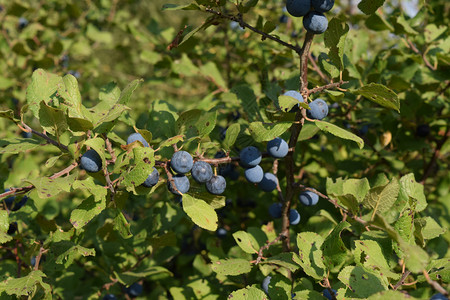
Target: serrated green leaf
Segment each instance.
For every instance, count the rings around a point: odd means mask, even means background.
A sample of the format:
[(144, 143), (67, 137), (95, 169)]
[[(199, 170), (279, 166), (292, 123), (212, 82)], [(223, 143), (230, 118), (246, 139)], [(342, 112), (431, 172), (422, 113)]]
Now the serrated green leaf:
[(286, 123), (279, 123), (272, 125), (265, 124), (261, 122), (251, 122), (249, 128), (249, 130), (252, 135), (253, 139), (257, 142), (269, 141), (281, 135), (285, 132), (291, 127), (292, 123), (284, 122)]
[(154, 155), (154, 150), (149, 147), (134, 147), (133, 150), (135, 166), (131, 170), (131, 171), (125, 174), (122, 182), (127, 188), (129, 191), (128, 187), (132, 188), (141, 185), (148, 177), (153, 171), (153, 167), (155, 162)]
[(172, 137), (160, 143), (158, 147), (159, 148), (167, 147), (178, 143), (179, 142), (184, 140), (184, 136), (182, 135), (178, 135), (173, 137)]
[(394, 109), (400, 112), (400, 101), (396, 93), (390, 89), (383, 85), (374, 83), (360, 87), (359, 89), (354, 91), (355, 94), (359, 94), (372, 101), (384, 107)]
[(243, 259), (223, 259), (216, 261), (211, 264), (211, 267), (213, 271), (221, 275), (234, 275), (232, 276), (243, 274), (250, 272), (252, 268), (252, 264), (248, 261)]
[(43, 177), (34, 179), (25, 180), (34, 186), (37, 192), (37, 195), (42, 199), (47, 199), (51, 197), (55, 196), (62, 192), (69, 192), (73, 183), (78, 175), (76, 174), (72, 174), (65, 177), (61, 177), (53, 179), (47, 177)]
[(75, 243), (71, 241), (58, 241), (51, 244), (52, 256), (53, 254), (55, 258), (55, 262), (58, 264), (63, 264), (66, 268), (73, 263), (74, 259), (80, 255), (85, 256), (95, 256), (95, 248), (86, 248)]
[(434, 219), (428, 216), (427, 217), (419, 218), (414, 220), (414, 223), (416, 231), (416, 235), (422, 243), (422, 246), (425, 246), (425, 240), (428, 240), (433, 239), (441, 235), (447, 231), (439, 225)]
[(13, 138), (11, 139), (4, 139), (0, 140), (0, 146), (3, 148), (0, 148), (0, 154), (16, 154), (22, 152), (23, 152), (34, 149), (42, 144), (37, 140), (22, 138)]
[(115, 276), (118, 280), (118, 281), (126, 286), (128, 286), (134, 283), (143, 278), (145, 278), (152, 275), (166, 273), (171, 276), (173, 276), (171, 272), (165, 268), (160, 266), (149, 266), (143, 265), (132, 271), (128, 271), (119, 273), (120, 272), (114, 272)]
[(388, 211), (392, 206), (395, 202), (398, 196), (400, 187), (398, 180), (395, 178), (393, 178), (390, 183), (385, 186), (381, 186), (370, 189), (363, 202), (363, 204), (365, 207), (373, 209), (372, 220), (373, 220), (376, 213), (382, 213)]
[(70, 129), (75, 132), (87, 132), (88, 130), (92, 130), (94, 127), (93, 123), (90, 121), (85, 119), (79, 118), (73, 118), (66, 116), (66, 121)]
[(39, 117), (41, 126), (47, 131), (53, 135), (58, 137), (67, 130), (68, 126), (65, 113), (60, 109), (54, 108), (49, 106), (43, 101), (40, 102)]
[(388, 282), (382, 278), (378, 272), (369, 270), (361, 266), (347, 266), (340, 272), (338, 276), (339, 280), (343, 283), (354, 293), (359, 297), (366, 298), (378, 292), (388, 290)]
[(436, 24), (428, 24), (425, 28), (424, 32), (425, 38), (426, 43), (430, 43), (436, 39), (444, 33), (447, 32), (448, 28), (447, 26), (441, 25), (438, 28)]
[(216, 85), (220, 88), (224, 90), (227, 90), (227, 86), (225, 81), (222, 76), (222, 75), (216, 65), (216, 64), (210, 61), (204, 65), (201, 66), (199, 70), (202, 75), (210, 80)]
[(342, 231), (351, 225), (347, 222), (343, 221), (336, 226), (333, 230), (326, 238), (323, 243), (321, 247), (324, 257), (324, 265), (331, 269), (342, 264), (345, 260), (347, 256), (347, 252), (348, 250), (345, 246), (340, 236)]
[(200, 227), (214, 232), (217, 228), (218, 217), (215, 211), (209, 204), (202, 200), (193, 197), (187, 194), (183, 194), (182, 201), (183, 209), (193, 222)]
[(358, 8), (365, 14), (368, 15), (372, 14), (379, 8), (384, 4), (385, 0), (363, 0), (358, 4)]
[(43, 278), (47, 276), (41, 271), (37, 270), (36, 271), (32, 271), (25, 276), (20, 278), (9, 278), (0, 283), (0, 291), (4, 291), (10, 296), (14, 295), (19, 296), (28, 296), (35, 292), (38, 284), (44, 289), (45, 293), (50, 293), (51, 289), (50, 285), (44, 282)]
[(70, 74), (68, 74), (62, 78), (63, 84), (58, 86), (58, 94), (62, 97), (63, 101), (61, 103), (61, 107), (65, 106), (69, 112), (68, 116), (84, 119), (81, 96), (78, 86), (78, 82), (74, 76)]
[(295, 296), (291, 299), (296, 300), (301, 300), (305, 299), (312, 300), (324, 300), (324, 298), (322, 294), (318, 292), (311, 289), (312, 290), (306, 290), (296, 291), (294, 292)]
[(332, 59), (325, 53), (320, 53), (319, 57), (318, 58), (318, 64), (321, 70), (325, 72), (328, 76), (332, 78), (336, 78), (338, 77), (340, 73), (339, 68), (339, 64), (335, 65)]
[(121, 238), (127, 239), (133, 236), (131, 232), (130, 224), (128, 222), (123, 214), (120, 210), (116, 209), (116, 217), (115, 217), (113, 222), (114, 222), (113, 228), (123, 237)]
[(259, 111), (258, 105), (256, 100), (256, 96), (253, 91), (252, 86), (245, 84), (243, 85), (234, 86), (231, 90), (232, 94), (233, 92), (241, 102), (241, 105), (247, 115), (250, 122), (254, 121), (257, 119), (261, 120), (262, 118)]
[(10, 120), (16, 123), (17, 123), (21, 120), (15, 118), (13, 110), (10, 109), (6, 110), (0, 111), (0, 118), (5, 118)]
[(251, 285), (253, 286), (248, 286), (245, 288), (240, 289), (233, 292), (228, 296), (228, 299), (250, 300), (263, 300), (267, 299), (267, 295), (260, 289), (255, 285)]
[(349, 26), (337, 18), (333, 18), (329, 23), (327, 29), (324, 34), (324, 38), (325, 46), (329, 49), (328, 56), (333, 62), (334, 65), (338, 67), (339, 71), (343, 69), (343, 58), (345, 45), (345, 41), (347, 34), (349, 30)]
[(225, 150), (229, 150), (233, 147), (240, 132), (240, 124), (238, 123), (234, 123), (227, 128), (225, 138), (223, 142), (223, 146)]
[(251, 235), (244, 231), (238, 231), (234, 233), (233, 232), (233, 237), (238, 245), (244, 252), (252, 254), (257, 253), (258, 253), (259, 247), (258, 248), (258, 243), (255, 238)]
[(7, 232), (10, 226), (8, 212), (5, 210), (0, 210), (0, 244), (2, 244), (12, 240), (12, 236), (8, 235)]
[(351, 140), (357, 143), (361, 150), (364, 146), (364, 142), (361, 138), (354, 134), (335, 125), (324, 121), (316, 120), (315, 121), (315, 125), (321, 130), (332, 134), (340, 138), (344, 139)]
[(291, 271), (292, 272), (294, 272), (299, 269), (299, 265), (297, 261), (292, 257), (296, 254), (292, 253), (280, 253), (280, 254), (270, 257), (260, 263), (263, 264), (273, 264), (278, 266), (283, 267)]
[(302, 141), (307, 140), (313, 137), (316, 133), (320, 131), (320, 129), (314, 124), (316, 123), (305, 123), (304, 126), (303, 126), (299, 136), (298, 141)]
[(49, 73), (42, 69), (38, 69), (33, 72), (32, 76), (31, 81), (27, 89), (27, 101), (29, 108), (32, 112), (34, 116), (38, 119), (40, 118), (39, 113), (41, 100), (46, 104), (53, 103), (53, 105), (58, 106), (59, 102), (58, 98), (56, 94), (58, 87), (63, 84), (62, 78), (57, 75)]
[(424, 186), (416, 181), (413, 173), (405, 175), (400, 179), (400, 189), (410, 198), (414, 199), (415, 205), (415, 212), (419, 212), (423, 211), (426, 207), (427, 203), (424, 192)]
[[(77, 229), (84, 227), (89, 222), (96, 216), (104, 210), (106, 206), (106, 194), (99, 202), (95, 201), (95, 198), (99, 198), (97, 197), (91, 196), (86, 199), (75, 209), (71, 212), (70, 219), (70, 223)], [(103, 190), (107, 190), (103, 188)]]
[(265, 22), (263, 28), (263, 32), (268, 33), (269, 33), (276, 29), (276, 24), (269, 20)]
[(299, 255), (294, 257), (294, 261), (300, 265), (305, 273), (310, 276), (317, 280), (322, 280), (326, 274), (326, 268), (324, 264), (323, 254), (321, 249), (324, 239), (319, 235), (313, 232), (302, 232), (297, 235), (297, 246), (299, 250)]
[(307, 103), (303, 102), (299, 102), (296, 98), (289, 96), (284, 95), (280, 95), (278, 98), (278, 103), (279, 107), (282, 111), (289, 112), (293, 107), (298, 106), (302, 107), (306, 109), (310, 109), (309, 105)]
[(136, 79), (131, 82), (123, 89), (117, 102), (117, 104), (127, 105), (133, 93), (143, 81), (143, 79)]
[(366, 269), (373, 270), (379, 270), (382, 275), (396, 280), (400, 279), (401, 275), (395, 273), (391, 271), (387, 260), (385, 257), (381, 247), (376, 241), (370, 240), (355, 240), (355, 248), (353, 252), (355, 259), (355, 263), (363, 265)]
[(366, 299), (368, 300), (410, 300), (412, 299), (411, 296), (405, 293), (398, 291), (388, 290), (386, 291), (382, 291), (372, 295), (371, 296)]

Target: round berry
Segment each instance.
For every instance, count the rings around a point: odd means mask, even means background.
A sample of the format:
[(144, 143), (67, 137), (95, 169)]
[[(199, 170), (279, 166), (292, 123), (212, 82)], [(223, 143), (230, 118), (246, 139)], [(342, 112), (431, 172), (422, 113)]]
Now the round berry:
[[(299, 103), (303, 103), (304, 101), (304, 99), (300, 92), (299, 92), (295, 90), (289, 90), (284, 93), (283, 96), (289, 96), (295, 98)], [(299, 110), (299, 105), (292, 107), (293, 108), (289, 111), (291, 112), (295, 112)]]
[(277, 158), (281, 158), (285, 157), (288, 153), (289, 149), (287, 142), (279, 137), (276, 138), (268, 142), (267, 147), (267, 151), (272, 157)]
[(168, 187), (169, 191), (176, 195), (180, 195), (188, 192), (190, 187), (190, 183), (188, 178), (184, 175), (180, 174), (176, 174), (178, 175), (172, 176), (172, 178), (175, 186), (177, 190), (174, 189), (170, 180), (168, 180)]
[(171, 159), (170, 163), (172, 168), (176, 173), (183, 174), (188, 173), (192, 168), (194, 163), (192, 157), (188, 152), (184, 151), (179, 151), (174, 153)]
[(210, 164), (203, 161), (196, 161), (193, 165), (191, 172), (193, 179), (200, 183), (204, 183), (211, 179), (213, 175), (213, 171), (211, 166)]
[(317, 11), (323, 13), (329, 11), (334, 5), (334, 0), (311, 0), (311, 4), (315, 11)]
[(297, 225), (300, 221), (300, 215), (297, 210), (293, 209), (291, 209), (289, 213), (289, 220), (291, 225)]
[(140, 133), (132, 133), (127, 139), (127, 145), (128, 145), (136, 141), (140, 141), (143, 145), (145, 147), (149, 147), (149, 145), (148, 143)]
[(266, 276), (268, 277), (265, 277), (262, 283), (262, 288), (265, 293), (268, 294), (268, 290), (271, 279), (271, 276)]
[(227, 234), (228, 231), (224, 228), (218, 228), (216, 232), (217, 237), (221, 238), (225, 238)]
[(152, 173), (148, 175), (147, 179), (146, 179), (142, 185), (145, 187), (149, 188), (154, 186), (158, 183), (159, 179), (159, 174), (158, 170), (154, 167), (153, 168)]
[(311, 0), (287, 0), (286, 3), (286, 8), (289, 14), (290, 14), (295, 17), (299, 17), (304, 16), (310, 11), (311, 5)]
[(133, 297), (136, 297), (140, 295), (143, 291), (143, 286), (141, 284), (137, 283), (134, 283), (126, 289), (127, 294)]
[(281, 218), (282, 214), (282, 204), (278, 202), (275, 203), (274, 203), (269, 207), (269, 211), (270, 215), (274, 218)]
[(320, 34), (325, 32), (328, 26), (328, 21), (326, 17), (325, 17), (323, 13), (315, 11), (309, 11), (311, 12), (307, 13), (303, 19), (303, 25), (306, 30), (315, 34)]
[(104, 296), (103, 299), (104, 300), (117, 300), (117, 297), (113, 294), (108, 294)]
[(327, 116), (328, 114), (328, 107), (327, 103), (323, 100), (318, 98), (311, 102), (309, 105), (311, 109), (307, 110), (307, 114), (310, 118), (315, 119), (321, 120)]
[(244, 172), (245, 178), (251, 183), (259, 183), (263, 179), (264, 173), (262, 168), (258, 165), (257, 166), (250, 168), (246, 169)]
[(85, 152), (81, 158), (80, 167), (87, 171), (91, 173), (95, 173), (101, 170), (102, 166), (102, 160), (98, 153), (95, 150), (91, 149), (86, 152)]
[(219, 195), (221, 194), (225, 191), (226, 187), (226, 182), (225, 178), (219, 175), (215, 176), (213, 176), (210, 180), (206, 182), (206, 188), (210, 194)]
[(261, 152), (255, 147), (251, 146), (244, 148), (240, 153), (240, 161), (243, 167), (248, 168), (254, 167), (260, 163), (262, 158)]
[(432, 300), (447, 300), (448, 298), (442, 294), (440, 293), (436, 294), (435, 294), (429, 299)]
[[(324, 289), (322, 293), (324, 297), (330, 300), (332, 300), (332, 296), (329, 290), (328, 289)], [(333, 289), (332, 288), (332, 292), (335, 294), (333, 295), (337, 295), (337, 291)]]
[(430, 133), (430, 129), (429, 125), (425, 124), (421, 124), (417, 126), (416, 131), (416, 135), (420, 137), (425, 137), (429, 135)]
[(278, 180), (276, 176), (274, 174), (270, 173), (265, 173), (262, 180), (258, 185), (258, 187), (262, 190), (266, 192), (270, 192), (277, 188), (278, 183)]
[(305, 191), (301, 193), (300, 192), (299, 199), (300, 201), (303, 205), (308, 206), (312, 206), (317, 204), (319, 199), (319, 197), (316, 193), (309, 191)]

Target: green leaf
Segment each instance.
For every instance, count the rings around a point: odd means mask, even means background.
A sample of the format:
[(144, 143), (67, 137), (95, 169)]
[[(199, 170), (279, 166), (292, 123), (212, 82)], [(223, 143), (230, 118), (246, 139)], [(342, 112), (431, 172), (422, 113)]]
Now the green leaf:
[(61, 77), (57, 75), (49, 73), (42, 69), (38, 69), (33, 72), (32, 76), (31, 81), (27, 89), (27, 101), (29, 108), (32, 112), (34, 116), (38, 119), (40, 119), (39, 112), (41, 105), (41, 101), (44, 101), (45, 104), (49, 104), (50, 101), (52, 104), (58, 106), (59, 104), (56, 94), (58, 87), (64, 83)]
[(388, 290), (388, 282), (380, 276), (378, 272), (369, 270), (361, 266), (347, 266), (340, 272), (338, 276), (339, 280), (343, 283), (360, 298), (366, 298), (378, 292)]
[(58, 91), (59, 95), (63, 98), (64, 102), (61, 102), (61, 106), (66, 106), (69, 112), (69, 116), (84, 119), (81, 96), (78, 86), (78, 82), (74, 76), (70, 74), (68, 74), (62, 78), (63, 84), (58, 86)]
[(223, 146), (225, 150), (229, 150), (233, 147), (240, 132), (240, 124), (238, 123), (234, 123), (227, 128), (225, 138), (223, 142)]
[(160, 266), (152, 266), (140, 265), (138, 268), (132, 271), (128, 271), (119, 273), (120, 272), (114, 272), (115, 276), (118, 280), (118, 281), (126, 286), (128, 286), (138, 281), (143, 278), (145, 278), (152, 275), (159, 274), (163, 274), (165, 273), (171, 276), (173, 276), (171, 272), (165, 268)]
[(123, 89), (117, 102), (117, 104), (127, 105), (133, 93), (143, 81), (143, 79), (138, 79), (134, 80), (130, 83)]
[(274, 125), (270, 125), (259, 122), (251, 122), (249, 128), (249, 130), (252, 135), (254, 140), (257, 142), (269, 141), (281, 135), (285, 132), (291, 127), (292, 123), (287, 122), (283, 123), (278, 123)]
[(153, 171), (153, 167), (155, 162), (154, 155), (154, 149), (147, 147), (135, 147), (133, 149), (135, 166), (131, 170), (131, 171), (125, 174), (122, 182), (127, 188), (127, 190), (131, 190), (136, 187), (142, 184), (148, 177)]
[(67, 130), (68, 126), (66, 119), (65, 112), (60, 109), (55, 108), (48, 106), (43, 100), (40, 104), (39, 115), (40, 123), (43, 128), (50, 133), (58, 137)]
[(302, 141), (310, 139), (320, 130), (315, 124), (316, 123), (305, 123), (304, 126), (303, 126), (299, 136), (298, 141)]
[(372, 295), (371, 296), (366, 299), (368, 300), (410, 300), (412, 299), (411, 296), (405, 293), (398, 291), (388, 290), (386, 291), (382, 291)]
[(7, 232), (9, 228), (10, 225), (8, 213), (6, 210), (0, 210), (0, 244), (2, 244), (12, 240), (12, 236), (8, 235)]
[(385, 0), (362, 0), (358, 5), (358, 7), (364, 14), (369, 15), (374, 13), (379, 8), (384, 4)]
[(162, 6), (162, 10), (200, 10), (200, 7), (194, 3), (192, 3), (185, 5), (169, 4), (165, 4)]
[(430, 43), (436, 39), (444, 33), (447, 32), (448, 28), (447, 26), (441, 25), (438, 28), (436, 24), (428, 24), (425, 28), (424, 32), (425, 38), (425, 40), (427, 44)]
[(280, 253), (280, 254), (270, 257), (261, 262), (261, 264), (273, 264), (278, 266), (283, 267), (291, 271), (292, 272), (294, 272), (299, 269), (299, 265), (297, 261), (294, 259), (295, 253)]
[(37, 192), (37, 195), (42, 199), (47, 199), (51, 197), (55, 196), (62, 192), (70, 192), (73, 183), (78, 175), (74, 173), (68, 176), (51, 179), (47, 177), (43, 177), (34, 179), (25, 180), (34, 186)]
[(302, 232), (297, 235), (297, 246), (299, 250), (299, 255), (294, 257), (294, 261), (299, 264), (307, 275), (312, 277), (317, 280), (322, 280), (326, 274), (326, 268), (324, 264), (324, 260), (323, 255), (321, 248), (324, 240), (321, 236), (313, 232)]
[(231, 90), (232, 93), (236, 94), (237, 98), (241, 101), (241, 105), (247, 115), (250, 122), (254, 121), (257, 119), (262, 119), (259, 110), (255, 95), (251, 86), (246, 84), (242, 85), (234, 86)]
[(15, 118), (14, 115), (14, 111), (10, 109), (6, 110), (0, 111), (0, 118), (5, 118), (10, 120), (16, 123), (20, 122), (20, 120)]
[(335, 66), (337, 66), (339, 70), (343, 70), (343, 58), (345, 45), (345, 41), (347, 34), (349, 30), (349, 26), (345, 23), (335, 17), (329, 22), (328, 27), (324, 34), (324, 38), (325, 46), (330, 49), (328, 55)]
[(263, 28), (263, 32), (268, 33), (269, 33), (276, 29), (276, 24), (269, 20), (265, 22)]
[(355, 240), (355, 248), (353, 252), (355, 259), (355, 263), (363, 265), (366, 269), (373, 270), (379, 270), (382, 276), (388, 277), (397, 280), (402, 276), (391, 271), (389, 266), (388, 261), (385, 257), (381, 247), (376, 241), (370, 240)]
[(329, 76), (333, 78), (337, 78), (338, 77), (340, 73), (339, 68), (340, 64), (336, 65), (330, 57), (325, 53), (320, 53), (320, 54), (318, 58), (318, 66), (319, 64), (321, 70), (325, 72)]
[(244, 252), (252, 254), (258, 253), (259, 247), (258, 248), (258, 243), (255, 238), (251, 235), (244, 231), (238, 231), (234, 233), (233, 232), (233, 237), (238, 245)]
[(354, 91), (355, 94), (359, 94), (372, 101), (384, 107), (397, 110), (400, 113), (400, 101), (396, 93), (390, 89), (383, 85), (374, 83), (360, 87), (359, 89)]
[(36, 291), (37, 285), (40, 285), (44, 290), (46, 294), (51, 293), (51, 289), (50, 285), (44, 282), (43, 278), (47, 276), (41, 271), (37, 270), (36, 271), (32, 271), (26, 276), (19, 278), (13, 278), (11, 277), (0, 283), (0, 292), (4, 291), (9, 295), (24, 296), (28, 296), (32, 294)]
[(73, 263), (74, 259), (78, 258), (81, 255), (85, 257), (88, 256), (95, 256), (95, 248), (86, 248), (75, 243), (71, 241), (58, 241), (51, 244), (52, 256), (53, 254), (55, 258), (55, 262), (58, 264), (63, 264), (66, 268)]
[(68, 116), (66, 116), (66, 121), (70, 129), (75, 132), (87, 132), (88, 130), (92, 130), (94, 127), (93, 123), (91, 121), (81, 118), (72, 118)]
[(37, 140), (22, 138), (13, 138), (11, 139), (4, 139), (0, 140), (0, 146), (3, 148), (0, 148), (0, 154), (16, 154), (22, 152), (23, 152), (34, 149), (42, 144)]
[(99, 138), (93, 138), (86, 141), (85, 141), (84, 145), (93, 149), (98, 153), (102, 160), (102, 166), (106, 166), (105, 149), (105, 140), (101, 139), (103, 138), (97, 137)]
[(309, 105), (307, 103), (303, 102), (299, 102), (296, 98), (289, 96), (284, 95), (280, 95), (278, 98), (278, 103), (279, 107), (282, 111), (289, 112), (294, 106), (298, 106), (302, 107), (306, 109), (310, 109)]
[(250, 300), (262, 300), (267, 299), (267, 295), (262, 290), (257, 287), (257, 285), (251, 285), (253, 286), (248, 286), (245, 288), (240, 289), (233, 292), (228, 296), (228, 299)]
[(316, 120), (314, 121), (315, 125), (321, 130), (332, 134), (340, 138), (344, 139), (351, 140), (357, 143), (361, 150), (364, 146), (364, 142), (360, 137), (335, 125), (324, 121)]
[[(104, 210), (106, 206), (106, 193), (105, 197), (101, 198), (99, 202), (95, 201), (95, 196), (91, 196), (86, 199), (75, 209), (71, 212), (70, 219), (70, 223), (77, 229), (84, 227), (89, 222), (96, 216)], [(103, 188), (104, 192), (107, 190)]]
[(214, 83), (215, 85), (224, 90), (227, 90), (227, 85), (215, 63), (211, 62), (211, 61), (200, 67), (200, 73)]
[(243, 259), (222, 259), (212, 263), (211, 266), (212, 270), (220, 275), (234, 275), (232, 276), (248, 273), (250, 272), (252, 268), (252, 264), (248, 261)]
[(204, 201), (193, 197), (187, 194), (183, 194), (182, 201), (183, 209), (193, 222), (200, 227), (214, 232), (217, 228), (218, 218), (216, 213), (214, 209), (208, 204)]
[(422, 243), (422, 246), (425, 246), (425, 240), (430, 240), (435, 238), (445, 233), (447, 231), (439, 225), (434, 219), (428, 216), (428, 217), (419, 218), (414, 220), (415, 229), (416, 231), (415, 233), (416, 235)]
[(158, 147), (159, 149), (165, 147), (171, 146), (178, 143), (179, 142), (184, 140), (184, 136), (182, 135), (179, 135), (172, 137), (160, 143)]
[(393, 178), (390, 183), (384, 186), (379, 186), (371, 189), (365, 198), (363, 204), (365, 207), (373, 209), (372, 220), (377, 212), (383, 213), (389, 210), (395, 202), (398, 196), (400, 187), (397, 179)]
[(116, 212), (116, 216), (114, 219), (114, 224), (113, 228), (123, 237), (121, 238), (127, 239), (133, 236), (131, 232), (130, 225), (123, 214), (118, 208), (114, 211)]
[(416, 181), (413, 172), (403, 176), (400, 180), (400, 187), (401, 191), (405, 193), (409, 197), (414, 200), (415, 204), (415, 212), (419, 212), (423, 211), (426, 207), (427, 203), (424, 192), (424, 186)]
[(336, 226), (331, 233), (327, 236), (322, 245), (321, 249), (323, 252), (324, 262), (327, 267), (331, 269), (342, 264), (345, 260), (347, 256), (347, 252), (348, 250), (345, 246), (340, 236), (342, 231), (350, 226), (349, 222), (343, 221)]

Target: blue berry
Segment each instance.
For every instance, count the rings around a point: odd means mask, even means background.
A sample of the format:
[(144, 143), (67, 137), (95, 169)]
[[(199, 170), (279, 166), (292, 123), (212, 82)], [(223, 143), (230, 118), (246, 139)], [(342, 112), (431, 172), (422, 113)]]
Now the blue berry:
[(311, 4), (315, 11), (317, 11), (323, 13), (329, 11), (334, 5), (334, 0), (311, 0)]
[[(323, 296), (328, 299), (331, 300), (332, 300), (332, 296), (329, 290), (328, 289), (324, 289), (323, 292)], [(333, 289), (332, 290), (332, 291), (336, 297), (337, 294), (337, 291)]]
[(147, 179), (146, 179), (142, 185), (145, 187), (149, 188), (154, 186), (158, 183), (159, 179), (159, 174), (158, 170), (154, 167), (153, 168), (152, 173), (148, 175)]
[(113, 294), (106, 294), (103, 298), (103, 300), (117, 300), (117, 297)]
[(311, 0), (287, 0), (286, 3), (286, 8), (289, 14), (290, 14), (295, 17), (299, 17), (304, 16), (310, 11), (311, 5)]
[(289, 149), (287, 142), (279, 137), (276, 138), (268, 142), (267, 147), (267, 151), (272, 157), (277, 158), (281, 158), (285, 157), (288, 153)]
[(262, 283), (262, 288), (265, 293), (268, 294), (268, 290), (271, 279), (271, 276), (266, 276), (268, 277), (265, 277)]
[(416, 135), (420, 137), (425, 137), (429, 135), (430, 133), (430, 129), (429, 125), (425, 124), (421, 124), (417, 126), (416, 131)]
[(255, 147), (251, 146), (244, 148), (240, 153), (240, 161), (243, 167), (248, 168), (254, 167), (260, 163), (262, 158), (261, 152)]
[(33, 266), (35, 266), (36, 262), (36, 256), (32, 256), (34, 257), (31, 257), (30, 261), (30, 265)]
[(95, 150), (91, 149), (86, 152), (85, 152), (81, 158), (80, 166), (86, 171), (91, 173), (95, 173), (101, 170), (102, 166), (102, 162), (101, 158), (98, 153)]
[(221, 238), (225, 238), (226, 236), (228, 231), (226, 229), (222, 228), (218, 228), (216, 232), (217, 237)]
[(22, 131), (21, 134), (22, 137), (25, 138), (32, 138), (32, 134), (33, 136), (32, 132), (30, 132)]
[(188, 152), (184, 151), (179, 151), (174, 153), (171, 159), (170, 163), (172, 168), (176, 173), (180, 174), (184, 174), (189, 172), (192, 168), (194, 163), (192, 157)]
[(274, 174), (270, 173), (265, 173), (262, 180), (258, 185), (258, 187), (262, 190), (266, 192), (270, 192), (277, 188), (278, 181), (277, 177)]
[(269, 211), (270, 215), (274, 218), (281, 218), (282, 214), (282, 204), (278, 202), (275, 203), (274, 203), (269, 207)]
[(219, 195), (221, 194), (225, 191), (226, 187), (226, 182), (225, 178), (219, 175), (215, 176), (213, 176), (210, 180), (206, 182), (206, 188), (210, 194)]
[(17, 227), (17, 222), (12, 222), (14, 223), (10, 223), (9, 226), (7, 233), (8, 235), (12, 235), (17, 231), (18, 225)]
[(143, 293), (143, 286), (141, 284), (137, 283), (134, 283), (126, 289), (127, 294), (131, 296), (132, 297), (136, 297)]
[(140, 133), (132, 133), (127, 139), (127, 145), (128, 145), (136, 141), (140, 141), (143, 145), (145, 147), (149, 147), (149, 145), (148, 143)]
[[(13, 202), (14, 204), (15, 196), (11, 196), (3, 200), (5, 203), (7, 208), (10, 209), (11, 209)], [(11, 191), (9, 189), (5, 189), (5, 192)]]
[(18, 25), (19, 29), (23, 29), (24, 28), (29, 24), (29, 22), (26, 18), (22, 17), (20, 17), (18, 23)]
[(20, 201), (16, 203), (12, 209), (12, 211), (16, 211), (20, 209), (27, 202), (28, 198), (27, 196), (24, 196)]
[(319, 197), (316, 193), (309, 191), (305, 191), (301, 193), (300, 192), (299, 199), (300, 201), (303, 205), (308, 206), (312, 206), (317, 204), (319, 199)]
[(289, 220), (291, 225), (297, 225), (300, 221), (300, 215), (297, 210), (293, 209), (291, 209), (289, 213)]
[(303, 25), (306, 30), (315, 34), (320, 34), (325, 32), (328, 26), (328, 21), (326, 17), (322, 13), (314, 11), (310, 11), (303, 19)]
[(432, 300), (447, 300), (448, 298), (442, 294), (440, 293), (436, 294), (435, 294), (429, 299)]
[(245, 178), (251, 183), (259, 183), (263, 179), (264, 173), (262, 168), (258, 165), (257, 166), (250, 168), (246, 169), (244, 172)]
[(327, 116), (328, 114), (328, 107), (327, 103), (323, 100), (318, 98), (319, 99), (316, 99), (310, 103), (309, 104), (311, 110), (308, 110), (307, 113), (310, 118), (315, 119), (321, 120)]
[(177, 191), (174, 189), (170, 180), (168, 180), (168, 187), (169, 191), (176, 195), (180, 195), (181, 192), (183, 194), (189, 191), (190, 185), (189, 179), (184, 175), (180, 174), (176, 174), (178, 175), (172, 176), (176, 189), (179, 191)]
[(213, 175), (213, 171), (210, 164), (203, 161), (196, 161), (193, 165), (191, 172), (193, 179), (200, 183), (204, 183), (211, 179)]

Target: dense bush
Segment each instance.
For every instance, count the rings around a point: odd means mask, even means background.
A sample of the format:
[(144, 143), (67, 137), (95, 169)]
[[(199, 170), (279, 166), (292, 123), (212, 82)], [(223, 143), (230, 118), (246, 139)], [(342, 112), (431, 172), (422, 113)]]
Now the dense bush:
[[(361, 0), (356, 7), (349, 1), (287, 1), (257, 1), (197, 0), (168, 5), (165, 1), (77, 1), (52, 0), (40, 2), (28, 1), (0, 1), (0, 139), (0, 178), (3, 188), (0, 216), (0, 299), (20, 298), (45, 299), (225, 299), (288, 299), (425, 299), (448, 296), (450, 274), (448, 225), (450, 221), (449, 124), (449, 4), (444, 0), (422, 1), (410, 16), (411, 2)], [(323, 14), (328, 26), (321, 23), (303, 16)]]

